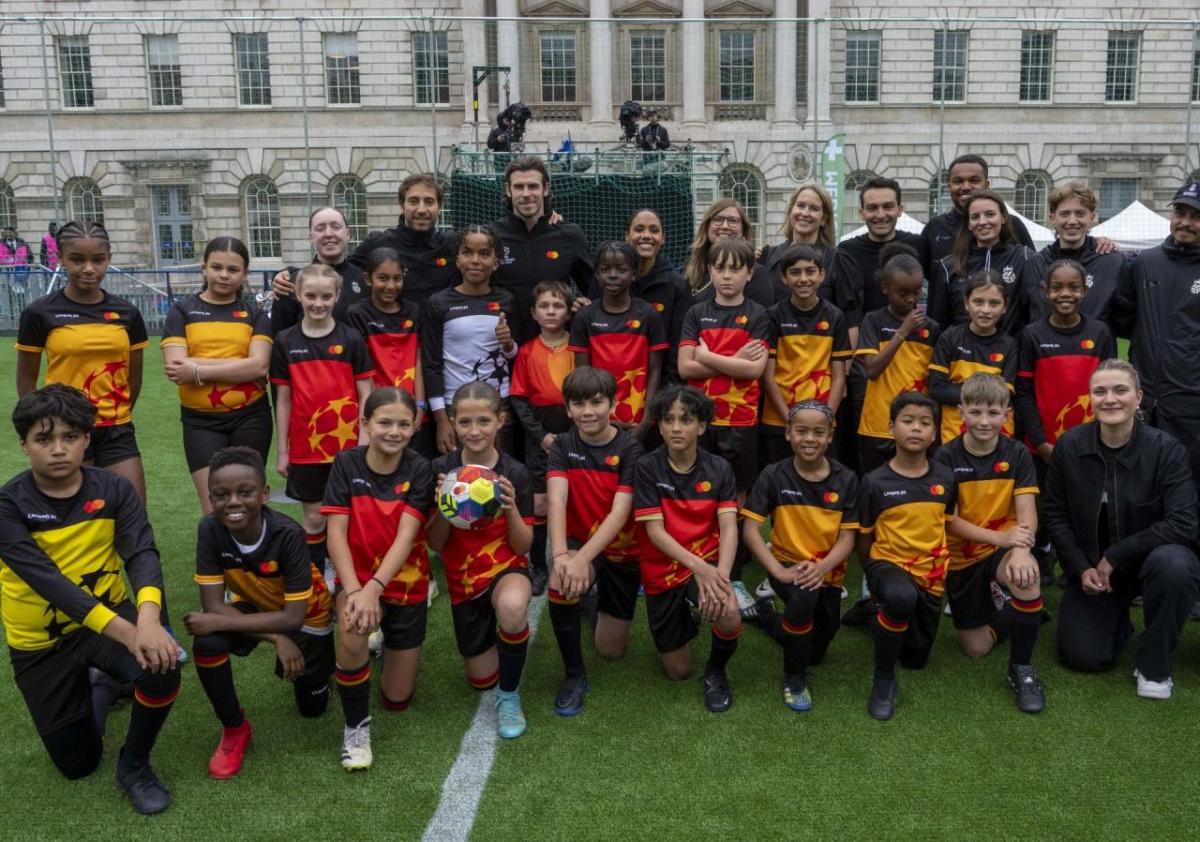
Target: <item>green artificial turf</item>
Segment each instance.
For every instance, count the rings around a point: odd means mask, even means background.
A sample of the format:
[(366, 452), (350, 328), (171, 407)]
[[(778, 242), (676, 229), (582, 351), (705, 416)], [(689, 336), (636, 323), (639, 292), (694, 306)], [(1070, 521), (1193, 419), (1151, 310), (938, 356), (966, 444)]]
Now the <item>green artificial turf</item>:
[[(1004, 680), (1006, 651), (975, 662), (960, 654), (949, 618), (944, 618), (930, 666), (920, 673), (901, 672), (901, 696), (895, 721), (872, 722), (865, 711), (872, 666), (868, 635), (859, 629), (842, 629), (825, 663), (810, 672), (814, 711), (795, 714), (781, 704), (779, 649), (749, 627), (729, 668), (736, 700), (729, 714), (713, 716), (703, 711), (696, 679), (670, 685), (660, 674), (640, 603), (630, 649), (619, 663), (601, 663), (585, 645), (593, 686), (585, 711), (574, 719), (557, 718), (551, 707), (561, 668), (549, 622), (544, 616), (521, 688), (530, 729), (521, 740), (502, 743), (474, 825), (474, 839), (858, 839), (887, 836), (958, 839), (1022, 838), (1101, 839), (1193, 837), (1200, 785), (1193, 760), (1200, 735), (1200, 633), (1189, 623), (1176, 657), (1176, 696), (1165, 704), (1135, 697), (1131, 648), (1111, 673), (1088, 677), (1067, 672), (1053, 663), (1054, 624), (1044, 626), (1036, 660), (1047, 686), (1048, 708), (1037, 718), (1017, 713)], [(443, 595), (432, 605), (425, 658), (413, 707), (399, 716), (374, 709), (374, 769), (349, 775), (338, 766), (342, 718), (336, 698), (321, 721), (304, 721), (294, 712), (289, 689), (272, 675), (271, 653), (264, 647), (248, 659), (235, 659), (235, 676), (256, 737), (240, 777), (220, 784), (208, 779), (205, 766), (220, 731), (190, 665), (185, 667), (182, 692), (155, 752), (155, 765), (174, 792), (175, 806), (154, 820), (135, 817), (113, 785), (113, 751), (96, 774), (79, 783), (62, 780), (46, 758), (8, 671), (0, 673), (0, 715), (8, 725), (0, 761), (0, 839), (138, 838), (418, 838), (429, 820), (479, 698), (465, 683), (450, 624), (448, 600)], [(164, 560), (172, 609), (177, 617), (198, 604), (191, 575), (198, 508), (181, 453), (178, 405), (153, 346), (147, 354), (147, 382), (135, 416), (148, 474), (150, 513)], [(24, 466), (13, 437), (0, 452), (0, 475), (9, 476)], [(110, 749), (119, 745), (127, 719), (127, 707), (109, 720)], [(14, 352), (0, 353), (0, 382), (14, 382)], [(699, 666), (708, 650), (705, 631), (693, 649)], [(853, 570), (848, 587), (856, 594), (859, 578)], [(1046, 594), (1052, 609), (1060, 592)]]

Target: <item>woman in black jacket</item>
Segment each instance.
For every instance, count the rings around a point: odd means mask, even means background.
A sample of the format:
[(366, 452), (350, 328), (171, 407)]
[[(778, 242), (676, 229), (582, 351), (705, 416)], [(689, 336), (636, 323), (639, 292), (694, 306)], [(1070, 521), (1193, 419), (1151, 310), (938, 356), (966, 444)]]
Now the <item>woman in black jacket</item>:
[(1111, 668), (1132, 634), (1129, 605), (1139, 593), (1144, 599), (1145, 631), (1138, 643), (1136, 660), (1138, 696), (1163, 699), (1171, 697), (1172, 655), (1200, 587), (1200, 563), (1191, 547), (1197, 535), (1197, 496), (1184, 447), (1172, 437), (1139, 421), (1136, 415), (1142, 394), (1136, 369), (1126, 361), (1111, 359), (1102, 362), (1090, 379), (1090, 396), (1096, 423), (1079, 425), (1058, 439), (1044, 489), (1043, 520), (1068, 579), (1060, 610), (1058, 634), (1059, 657), (1068, 667), (1082, 671), (1101, 671)]

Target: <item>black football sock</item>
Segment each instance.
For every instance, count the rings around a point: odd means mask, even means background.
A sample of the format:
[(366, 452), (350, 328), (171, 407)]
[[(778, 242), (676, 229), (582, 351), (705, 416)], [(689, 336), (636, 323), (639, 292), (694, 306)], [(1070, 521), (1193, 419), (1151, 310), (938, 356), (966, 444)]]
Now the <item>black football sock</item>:
[(146, 762), (162, 727), (178, 694), (180, 685), (180, 673), (177, 667), (169, 672), (157, 674), (145, 673), (135, 682), (134, 699), (126, 741), (121, 753), (121, 761), (128, 763)]
[(1030, 600), (1020, 600), (1015, 597), (1004, 607), (1004, 612), (1011, 612), (1010, 665), (1028, 665), (1031, 661), (1041, 626), (1042, 598), (1038, 596)]
[(909, 625), (908, 620), (896, 620), (887, 616), (882, 607), (876, 615), (875, 632), (875, 670), (877, 675), (888, 676), (894, 675), (896, 661)]
[(546, 553), (548, 534), (545, 518), (541, 518), (533, 524), (533, 540), (529, 554), (530, 563), (534, 570), (545, 570), (547, 566), (546, 559)]
[(566, 673), (570, 678), (584, 675), (586, 671), (582, 653), (581, 634), (581, 611), (578, 600), (569, 601), (554, 589), (548, 590), (549, 614)]
[(529, 628), (527, 624), (522, 630), (511, 634), (500, 627), (497, 633), (497, 648), (500, 674), (499, 689), (505, 692), (515, 692), (518, 688), (526, 660), (530, 635)]
[(225, 728), (235, 728), (242, 724), (244, 718), (234, 684), (230, 658), (227, 653), (216, 655), (204, 654), (196, 650), (193, 655), (197, 671), (197, 676), (210, 702), (217, 717)]
[(813, 623), (811, 619), (799, 624), (793, 624), (784, 617), (781, 622), (781, 630), (783, 639), (784, 665), (784, 675), (795, 675), (805, 678), (811, 650)]
[(739, 639), (743, 626), (739, 623), (738, 627), (732, 632), (727, 635), (721, 632), (715, 624), (711, 628), (711, 642), (710, 655), (706, 666), (706, 670), (723, 672), (738, 646)]
[(370, 660), (356, 668), (345, 668), (340, 665), (336, 667), (335, 678), (342, 703), (346, 727), (356, 727), (369, 717), (370, 680)]

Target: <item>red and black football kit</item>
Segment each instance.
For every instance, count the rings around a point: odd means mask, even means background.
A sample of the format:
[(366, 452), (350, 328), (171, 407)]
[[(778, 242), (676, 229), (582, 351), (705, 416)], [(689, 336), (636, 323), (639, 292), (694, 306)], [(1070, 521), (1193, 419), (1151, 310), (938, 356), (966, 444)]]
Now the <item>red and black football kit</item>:
[(650, 304), (635, 297), (626, 311), (616, 314), (605, 309), (602, 300), (591, 303), (572, 316), (569, 347), (573, 353), (588, 353), (591, 366), (609, 371), (617, 382), (617, 394), (611, 418), (624, 425), (635, 425), (641, 422), (645, 413), (647, 398), (647, 381), (652, 355), (666, 350), (668, 345), (662, 319)]

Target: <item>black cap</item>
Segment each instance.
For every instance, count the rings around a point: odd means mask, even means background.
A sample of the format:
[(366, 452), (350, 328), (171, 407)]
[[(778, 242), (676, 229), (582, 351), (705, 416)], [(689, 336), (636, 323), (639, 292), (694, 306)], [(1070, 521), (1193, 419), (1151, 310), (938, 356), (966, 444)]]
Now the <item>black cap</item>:
[(1185, 205), (1195, 209), (1200, 210), (1200, 182), (1194, 181), (1186, 184), (1177, 191), (1171, 203), (1173, 205)]

